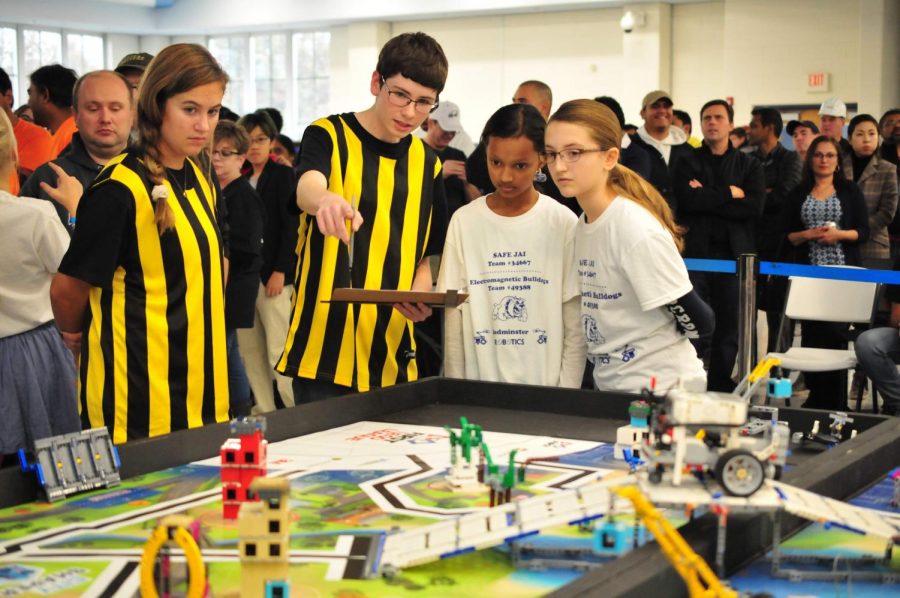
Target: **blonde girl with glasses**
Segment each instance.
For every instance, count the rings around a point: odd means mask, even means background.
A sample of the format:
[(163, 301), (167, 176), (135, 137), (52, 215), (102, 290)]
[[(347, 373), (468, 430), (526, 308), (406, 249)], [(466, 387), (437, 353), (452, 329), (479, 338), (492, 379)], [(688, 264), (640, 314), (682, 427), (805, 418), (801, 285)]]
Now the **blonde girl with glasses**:
[(656, 379), (657, 387), (664, 390), (681, 382), (693, 389), (705, 389), (706, 378), (703, 366), (689, 340), (712, 332), (713, 312), (694, 292), (679, 250), (683, 247), (682, 229), (675, 224), (670, 208), (659, 193), (631, 170), (618, 163), (622, 135), (618, 120), (609, 108), (591, 100), (576, 100), (564, 103), (550, 119), (547, 129), (544, 155), (556, 184), (565, 197), (575, 197), (584, 212), (577, 223), (575, 238), (576, 269), (580, 281), (582, 330), (597, 389), (637, 392)]
[(529, 104), (511, 104), (500, 109), (488, 120), (481, 138), (486, 150), (487, 169), (495, 190), (458, 209), (451, 219), (443, 252), (438, 285), (440, 290), (457, 289), (469, 294), (469, 300), (458, 308), (445, 310), (445, 376), (489, 381), (579, 388), (585, 370), (585, 347), (581, 337), (579, 289), (574, 267), (574, 235), (577, 218), (568, 208), (535, 190), (534, 179), (541, 172), (546, 122), (538, 110)]

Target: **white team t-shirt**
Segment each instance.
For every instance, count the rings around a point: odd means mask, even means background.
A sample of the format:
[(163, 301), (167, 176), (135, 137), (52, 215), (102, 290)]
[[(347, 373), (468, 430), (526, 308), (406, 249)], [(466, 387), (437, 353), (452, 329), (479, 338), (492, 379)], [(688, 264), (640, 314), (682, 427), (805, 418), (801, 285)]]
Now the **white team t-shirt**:
[(576, 257), (582, 297), (582, 320), (589, 359), (594, 365), (594, 381), (599, 389), (638, 392), (650, 384), (651, 377), (656, 377), (658, 389), (666, 390), (680, 379), (705, 378), (706, 374), (693, 346), (677, 329), (673, 317), (665, 305), (687, 294), (692, 288), (686, 268), (670, 234), (649, 211), (629, 199), (617, 197), (598, 219), (588, 225), (583, 214), (576, 228)]
[(569, 209), (547, 196), (540, 195), (535, 205), (526, 213), (515, 217), (505, 217), (492, 212), (483, 196), (458, 209), (453, 215), (447, 233), (438, 282), (439, 290), (455, 289), (469, 293), (469, 300), (460, 307), (462, 312), (465, 377), (470, 379), (551, 386), (559, 386), (563, 347), (563, 303), (579, 295), (578, 281), (574, 267), (574, 236), (577, 218)]
[(0, 190), (0, 253), (3, 257), (0, 267), (0, 339), (31, 330), (53, 319), (49, 291), (51, 281), (69, 244), (69, 238), (51, 202), (33, 198), (17, 197)]

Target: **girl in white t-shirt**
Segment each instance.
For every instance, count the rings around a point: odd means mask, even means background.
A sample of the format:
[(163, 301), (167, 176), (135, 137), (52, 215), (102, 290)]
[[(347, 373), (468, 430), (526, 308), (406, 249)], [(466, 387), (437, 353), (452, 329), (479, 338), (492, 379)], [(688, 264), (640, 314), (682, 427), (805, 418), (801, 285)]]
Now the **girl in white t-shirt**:
[(539, 194), (532, 182), (541, 170), (545, 122), (539, 111), (527, 104), (512, 104), (499, 109), (488, 121), (481, 138), (486, 147), (488, 171), (496, 190), (467, 204), (453, 214), (446, 237), (438, 283), (439, 290), (455, 289), (468, 293), (470, 299), (459, 308), (446, 310), (444, 372), (447, 377), (578, 388), (584, 372), (585, 347), (581, 332), (578, 282), (574, 269), (574, 233), (577, 219), (570, 210), (550, 197)]
[(712, 332), (713, 312), (694, 292), (679, 252), (683, 245), (681, 228), (675, 224), (670, 208), (654, 188), (629, 169), (618, 164), (622, 134), (619, 121), (609, 108), (593, 100), (577, 100), (564, 103), (548, 122), (544, 158), (563, 196), (575, 197), (584, 212), (576, 228), (576, 265), (581, 287), (581, 315), (589, 360), (594, 364), (594, 381), (598, 389), (638, 392), (655, 378), (663, 391), (681, 380), (696, 388), (705, 385), (705, 371), (688, 338)]
[[(17, 149), (12, 126), (4, 113), (0, 110), (0, 255), (0, 317), (0, 458), (19, 449), (33, 450), (35, 440), (80, 431), (77, 403), (77, 373), (73, 354), (69, 352), (54, 322), (49, 293), (50, 282), (69, 244), (69, 238), (52, 203), (39, 199), (13, 196), (9, 191), (9, 178), (16, 168)], [(51, 166), (59, 177), (59, 188), (42, 183), (47, 192), (74, 213), (82, 191), (80, 183), (51, 162)]]

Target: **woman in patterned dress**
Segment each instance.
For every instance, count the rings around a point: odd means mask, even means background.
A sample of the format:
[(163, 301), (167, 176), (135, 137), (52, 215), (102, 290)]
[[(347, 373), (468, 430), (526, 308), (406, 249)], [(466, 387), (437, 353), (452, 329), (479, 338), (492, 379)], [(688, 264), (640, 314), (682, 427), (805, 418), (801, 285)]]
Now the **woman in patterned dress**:
[[(818, 266), (860, 266), (860, 247), (869, 237), (868, 213), (865, 199), (857, 185), (844, 177), (840, 149), (832, 139), (819, 136), (810, 146), (804, 163), (801, 183), (790, 195), (786, 213), (790, 219), (787, 238), (795, 252), (795, 261)], [(820, 373), (804, 373), (810, 396), (804, 406), (823, 409), (846, 409), (846, 370)], [(802, 346), (834, 349), (847, 347), (847, 324), (805, 321), (802, 326)]]

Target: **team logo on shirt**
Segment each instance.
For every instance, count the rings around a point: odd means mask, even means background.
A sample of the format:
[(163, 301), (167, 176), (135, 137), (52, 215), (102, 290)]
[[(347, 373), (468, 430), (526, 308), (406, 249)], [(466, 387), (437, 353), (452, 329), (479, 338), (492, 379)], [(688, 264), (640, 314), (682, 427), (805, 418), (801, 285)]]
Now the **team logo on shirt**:
[(593, 345), (606, 343), (606, 339), (600, 334), (595, 317), (583, 313), (582, 319), (584, 334), (587, 343)]
[(494, 304), (493, 313), (494, 320), (506, 321), (511, 320), (517, 320), (523, 322), (527, 321), (527, 314), (526, 303), (523, 298), (512, 296), (505, 296), (498, 303)]
[(597, 365), (608, 365), (611, 361), (610, 357), (608, 353), (602, 353), (604, 354), (592, 355), (588, 355), (588, 359), (592, 364)]
[(537, 336), (537, 344), (546, 344), (548, 340), (546, 330), (541, 329), (537, 328), (539, 329), (534, 329), (534, 331)]
[(487, 340), (486, 336), (491, 330), (481, 330), (475, 332), (474, 339), (474, 343), (477, 345), (487, 345)]

